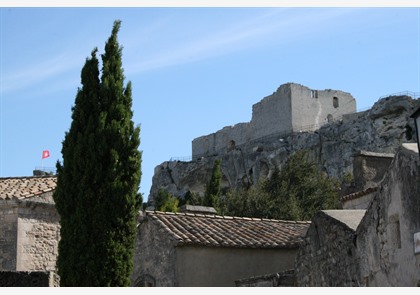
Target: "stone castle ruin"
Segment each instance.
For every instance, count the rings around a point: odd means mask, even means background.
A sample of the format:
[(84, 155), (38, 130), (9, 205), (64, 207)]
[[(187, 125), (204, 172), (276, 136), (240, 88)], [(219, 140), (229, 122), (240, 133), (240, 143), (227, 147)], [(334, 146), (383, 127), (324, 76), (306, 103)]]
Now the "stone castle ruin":
[[(155, 167), (150, 193), (148, 197), (151, 206), (160, 189), (164, 189), (175, 196), (182, 198), (188, 192), (204, 194), (205, 184), (210, 178), (215, 159), (222, 159), (222, 171), (221, 188), (227, 189), (247, 187), (258, 182), (259, 179), (270, 176), (275, 167), (281, 167), (290, 155), (299, 150), (308, 150), (310, 159), (316, 162), (320, 169), (330, 177), (344, 179), (345, 175), (353, 177), (353, 167), (354, 157), (361, 151), (380, 153), (394, 153), (402, 143), (415, 142), (415, 127), (410, 116), (420, 104), (417, 94), (406, 92), (382, 97), (369, 109), (357, 112), (355, 98), (349, 93), (337, 90), (316, 90), (294, 83), (282, 84), (272, 95), (264, 98), (253, 106), (252, 118), (250, 122), (238, 124), (224, 128), (214, 133), (196, 138), (192, 142), (192, 159), (185, 161), (173, 159), (166, 161)], [(348, 194), (353, 193), (345, 187), (342, 193)]]
[(240, 123), (233, 126), (225, 127), (215, 133), (194, 139), (192, 143), (192, 155), (193, 159), (213, 154), (223, 149), (232, 149), (239, 145), (242, 145), (264, 137), (302, 131), (313, 131), (328, 123), (339, 120), (345, 115), (356, 112), (356, 101), (351, 94), (342, 91), (329, 89), (325, 90), (313, 90), (301, 85), (293, 83), (288, 83), (280, 86), (273, 94), (266, 97), (252, 106), (252, 118), (250, 122), (246, 123)]

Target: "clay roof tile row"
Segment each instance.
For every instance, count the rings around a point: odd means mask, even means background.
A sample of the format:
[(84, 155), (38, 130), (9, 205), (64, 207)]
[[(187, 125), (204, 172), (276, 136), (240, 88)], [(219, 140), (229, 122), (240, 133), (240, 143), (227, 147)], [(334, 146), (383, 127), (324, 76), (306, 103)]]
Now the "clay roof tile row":
[(151, 221), (163, 229), (165, 233), (175, 241), (177, 246), (196, 245), (215, 247), (259, 248), (290, 248), (297, 247), (304, 236), (310, 224), (310, 221), (286, 221), (254, 218), (234, 217), (235, 218), (215, 215), (208, 215), (185, 213), (172, 213), (153, 211), (146, 211), (147, 220)]
[(14, 177), (0, 178), (0, 199), (24, 199), (29, 198), (40, 195), (44, 193), (52, 191), (56, 188), (57, 182), (57, 178), (54, 176), (35, 176), (33, 177)]
[(340, 199), (343, 203), (343, 201), (347, 201), (359, 198), (360, 197), (370, 194), (377, 191), (378, 189), (378, 187), (376, 186), (374, 187), (370, 187), (364, 190), (350, 194), (344, 196)]

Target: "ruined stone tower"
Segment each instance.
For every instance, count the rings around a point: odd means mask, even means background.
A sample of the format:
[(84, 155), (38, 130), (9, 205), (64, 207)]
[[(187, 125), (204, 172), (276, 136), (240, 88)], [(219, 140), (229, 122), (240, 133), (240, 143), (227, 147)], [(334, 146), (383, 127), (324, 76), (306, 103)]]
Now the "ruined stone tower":
[(198, 137), (192, 141), (192, 153), (193, 159), (198, 157), (210, 155), (224, 149), (234, 148), (235, 146), (268, 136), (278, 135), (302, 131), (313, 131), (328, 123), (341, 119), (344, 114), (356, 113), (356, 101), (351, 94), (342, 91), (329, 89), (325, 90), (313, 90), (300, 84), (290, 83), (282, 85), (271, 95), (264, 98), (259, 102), (253, 105), (252, 110), (252, 118), (250, 122), (246, 123), (240, 123), (233, 126), (229, 126), (209, 135)]

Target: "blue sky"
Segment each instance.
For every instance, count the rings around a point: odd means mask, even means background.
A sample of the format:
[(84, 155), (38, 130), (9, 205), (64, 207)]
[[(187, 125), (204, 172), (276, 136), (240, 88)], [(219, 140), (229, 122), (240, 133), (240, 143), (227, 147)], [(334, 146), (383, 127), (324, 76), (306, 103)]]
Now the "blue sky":
[[(191, 143), (194, 138), (214, 132), (226, 126), (250, 121), (252, 105), (273, 92), (282, 84), (289, 82), (299, 83), (314, 89), (337, 89), (349, 92), (356, 98), (358, 110), (370, 107), (382, 96), (403, 91), (420, 92), (420, 8), (383, 7), (379, 8), (323, 8), (285, 7), (221, 8), (187, 7), (83, 8), (1, 7), (0, 12), (0, 177), (32, 175), (32, 170), (38, 166), (54, 167), (57, 160), (61, 160), (61, 143), (71, 124), (71, 110), (80, 81), (80, 71), (93, 48), (98, 47), (99, 53), (103, 53), (105, 43), (110, 34), (114, 20), (119, 18), (122, 22), (118, 40), (123, 47), (123, 66), (127, 81), (132, 81), (134, 122), (141, 125), (141, 149), (143, 153), (141, 191), (147, 201), (155, 166), (174, 157), (191, 156)], [(42, 150), (49, 150), (51, 155), (41, 163)]]

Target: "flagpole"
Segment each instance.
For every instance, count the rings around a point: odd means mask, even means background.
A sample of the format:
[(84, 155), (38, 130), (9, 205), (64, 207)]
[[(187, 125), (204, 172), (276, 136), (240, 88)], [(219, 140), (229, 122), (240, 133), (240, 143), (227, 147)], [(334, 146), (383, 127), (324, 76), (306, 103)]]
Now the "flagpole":
[(44, 173), (44, 167), (43, 162), (44, 158), (46, 158), (50, 157), (50, 155), (49, 150), (43, 150), (42, 155), (41, 168)]

